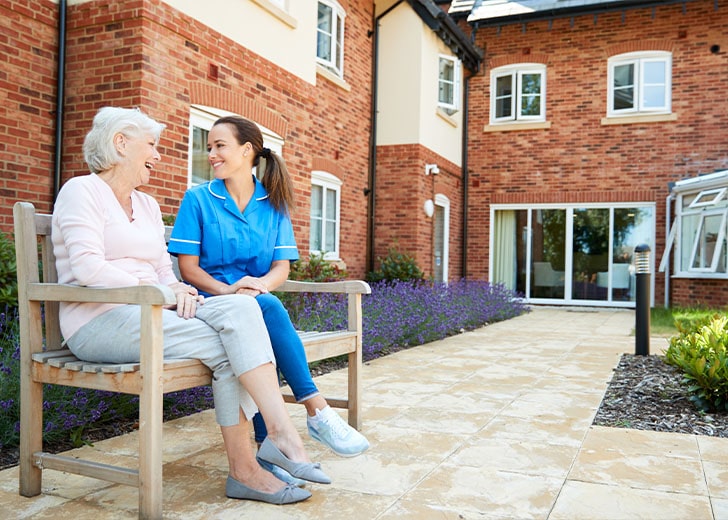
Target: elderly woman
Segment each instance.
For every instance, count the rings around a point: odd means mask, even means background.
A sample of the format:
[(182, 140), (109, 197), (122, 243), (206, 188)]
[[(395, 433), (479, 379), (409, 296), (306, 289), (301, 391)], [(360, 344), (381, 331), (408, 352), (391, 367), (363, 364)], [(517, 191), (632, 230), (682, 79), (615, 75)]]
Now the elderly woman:
[[(98, 112), (84, 143), (84, 157), (92, 173), (70, 179), (60, 192), (54, 208), (52, 236), (56, 256), (59, 282), (78, 285), (114, 287), (142, 284), (166, 284), (175, 292), (177, 303), (174, 309), (165, 309), (163, 320), (165, 358), (197, 358), (212, 370), (216, 419), (220, 426), (229, 463), (226, 493), (228, 497), (282, 504), (298, 502), (312, 496), (309, 492), (279, 480), (256, 461), (249, 435), (249, 420), (259, 410), (268, 426), (269, 436), (258, 452), (259, 459), (280, 467), (299, 479), (330, 484), (330, 479), (307, 456), (303, 444), (288, 415), (279, 389), (274, 356), (259, 306), (254, 298), (235, 295), (205, 301), (196, 289), (177, 280), (166, 247), (160, 209), (155, 199), (136, 189), (148, 183), (160, 156), (156, 148), (163, 126), (136, 109), (105, 107)], [(65, 303), (60, 310), (61, 327), (69, 348), (80, 359), (114, 363), (139, 361), (140, 311), (139, 306), (86, 303)]]

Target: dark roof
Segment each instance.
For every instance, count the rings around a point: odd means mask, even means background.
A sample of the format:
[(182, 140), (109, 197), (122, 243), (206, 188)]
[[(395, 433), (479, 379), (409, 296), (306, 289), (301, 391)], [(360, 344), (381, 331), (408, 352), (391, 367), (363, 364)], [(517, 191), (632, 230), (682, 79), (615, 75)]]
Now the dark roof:
[(474, 73), (478, 71), (483, 55), (482, 50), (475, 46), (464, 32), (447, 13), (435, 4), (433, 0), (406, 0), (427, 26), (437, 34), (440, 38), (462, 62), (467, 69)]
[(606, 12), (640, 8), (647, 8), (676, 3), (684, 4), (695, 0), (475, 0), (467, 21), (476, 26), (496, 25), (532, 21), (587, 14), (597, 14)]

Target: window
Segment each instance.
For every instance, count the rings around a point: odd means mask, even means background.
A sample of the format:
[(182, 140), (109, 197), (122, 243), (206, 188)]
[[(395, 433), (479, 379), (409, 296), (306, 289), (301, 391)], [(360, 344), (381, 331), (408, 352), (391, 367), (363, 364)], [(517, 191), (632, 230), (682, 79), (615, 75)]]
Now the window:
[(319, 64), (330, 70), (339, 76), (343, 76), (344, 12), (337, 2), (330, 0), (318, 2), (317, 52), (317, 60)]
[(442, 108), (450, 114), (453, 113), (459, 109), (460, 83), (460, 65), (458, 60), (451, 56), (440, 55), (439, 60), (438, 99), (438, 106)]
[(726, 215), (728, 211), (728, 201), (724, 199), (725, 188), (720, 190), (706, 190), (696, 193), (681, 195), (680, 236), (680, 265), (682, 271), (693, 272), (726, 272)]
[(676, 196), (675, 219), (671, 226), (664, 253), (660, 266), (660, 272), (665, 270), (674, 246), (674, 275), (690, 277), (716, 277), (725, 278), (728, 273), (728, 246), (727, 242), (728, 220), (728, 170), (679, 181), (674, 185), (673, 192)]
[(340, 209), (340, 190), (342, 183), (338, 178), (328, 173), (320, 171), (313, 171), (312, 176), (310, 226), (310, 248), (311, 253), (323, 254), (325, 259), (332, 260), (339, 259)]
[(614, 56), (608, 60), (608, 112), (608, 116), (627, 115), (632, 115), (644, 113), (669, 113), (671, 109), (671, 54), (667, 52), (650, 52), (646, 53), (631, 53)]
[(546, 70), (545, 65), (535, 64), (520, 64), (511, 66), (495, 68), (491, 73), (491, 123), (529, 121), (545, 121)]
[(613, 203), (575, 204), (494, 205), (491, 210), (491, 241), (490, 276), (492, 282), (499, 283), (522, 294), (530, 301), (538, 303), (558, 301), (579, 305), (603, 305), (620, 307), (634, 307), (635, 297), (634, 248), (640, 244), (647, 244), (654, 250), (655, 204)]
[[(188, 162), (188, 186), (191, 187), (213, 179), (213, 174), (208, 161), (207, 141), (209, 132), (215, 121), (221, 117), (235, 114), (221, 109), (199, 106), (192, 106), (190, 114), (190, 118)], [(262, 132), (265, 146), (278, 153), (282, 154), (283, 141), (278, 135), (265, 127), (258, 125)]]

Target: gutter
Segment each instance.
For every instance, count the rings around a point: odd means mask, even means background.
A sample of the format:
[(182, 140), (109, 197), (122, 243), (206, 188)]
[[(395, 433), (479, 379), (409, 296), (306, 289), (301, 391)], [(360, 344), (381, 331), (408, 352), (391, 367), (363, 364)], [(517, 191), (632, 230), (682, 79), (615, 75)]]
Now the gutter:
[(62, 144), (65, 94), (64, 88), (65, 82), (66, 24), (67, 4), (66, 0), (60, 0), (59, 4), (58, 43), (58, 61), (57, 76), (56, 109), (54, 167), (52, 199), (55, 203), (61, 184)]

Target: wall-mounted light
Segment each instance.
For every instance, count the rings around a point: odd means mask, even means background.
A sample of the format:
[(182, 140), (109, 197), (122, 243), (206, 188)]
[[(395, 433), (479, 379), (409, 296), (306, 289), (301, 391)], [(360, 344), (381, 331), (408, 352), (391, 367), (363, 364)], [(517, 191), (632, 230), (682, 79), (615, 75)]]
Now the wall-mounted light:
[(429, 175), (431, 174), (435, 175), (439, 174), (440, 171), (438, 166), (436, 165), (438, 164), (426, 164), (425, 167), (425, 175)]
[(424, 211), (427, 217), (430, 218), (434, 215), (434, 211), (435, 209), (433, 200), (429, 199), (425, 201), (424, 206)]

